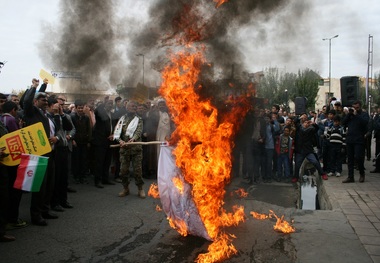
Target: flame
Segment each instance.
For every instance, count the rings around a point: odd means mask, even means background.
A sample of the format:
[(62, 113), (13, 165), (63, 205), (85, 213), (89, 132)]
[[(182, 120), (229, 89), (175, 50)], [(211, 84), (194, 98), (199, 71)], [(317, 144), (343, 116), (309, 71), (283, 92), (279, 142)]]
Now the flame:
[(276, 218), (276, 223), (273, 228), (276, 231), (284, 233), (291, 233), (295, 232), (295, 228), (294, 227), (290, 225), (290, 223), (285, 220), (284, 219), (284, 215), (280, 217), (278, 217), (272, 210), (268, 210), (271, 212), (268, 215), (262, 214), (252, 211), (250, 213), (254, 218), (262, 220), (270, 218)]
[(150, 196), (157, 199), (160, 198), (159, 194), (158, 187), (157, 183), (152, 183), (150, 187), (148, 192), (148, 196)]
[(178, 190), (180, 194), (183, 194), (184, 190), (184, 184), (180, 178), (178, 177), (174, 177), (172, 180), (174, 184)]
[[(172, 135), (170, 145), (177, 145), (173, 151), (176, 161), (176, 166), (180, 169), (186, 183), (190, 185), (192, 197), (208, 235), (214, 242), (208, 247), (208, 253), (200, 254), (196, 262), (214, 262), (223, 260), (238, 252), (231, 242), (234, 237), (225, 233), (222, 228), (236, 225), (245, 220), (244, 208), (236, 206), (232, 208), (233, 212), (227, 212), (224, 208), (225, 185), (230, 182), (231, 162), (231, 152), (233, 145), (232, 138), (249, 108), (246, 102), (242, 102), (237, 108), (233, 106), (239, 101), (235, 98), (229, 105), (230, 109), (220, 116), (217, 109), (209, 100), (201, 99), (196, 92), (198, 79), (202, 66), (208, 64), (203, 54), (207, 51), (205, 46), (193, 44), (208, 37), (207, 22), (197, 8), (197, 2), (192, 2), (184, 5), (183, 9), (173, 20), (173, 32), (163, 38), (163, 43), (181, 45), (183, 48), (176, 48), (177, 52), (170, 54), (170, 62), (162, 72), (162, 84), (159, 90), (160, 95), (165, 99), (176, 127)], [(184, 236), (188, 234), (185, 223), (168, 217), (170, 226)], [(173, 182), (178, 189), (183, 189), (182, 181), (174, 178)], [(219, 8), (227, 0), (214, 0)]]
[(175, 220), (175, 222), (172, 218), (168, 218), (169, 224), (173, 229), (177, 230), (179, 234), (183, 236), (187, 236), (188, 235), (187, 226), (185, 222), (181, 220)]
[[(164, 80), (159, 92), (165, 97), (176, 126), (172, 139), (176, 141), (176, 147), (173, 153), (176, 158), (176, 166), (180, 168), (187, 183), (192, 186), (192, 194), (194, 202), (198, 209), (199, 214), (209, 236), (218, 244), (228, 243), (230, 239), (225, 240), (226, 235), (222, 233), (221, 228), (232, 225), (236, 225), (244, 220), (244, 208), (234, 208), (234, 213), (227, 213), (222, 207), (225, 193), (224, 186), (230, 181), (231, 161), (232, 137), (236, 129), (236, 125), (242, 117), (242, 108), (235, 107), (221, 119), (218, 115), (218, 110), (207, 100), (201, 100), (194, 89), (203, 61), (202, 48), (197, 48), (186, 52), (178, 52), (171, 60), (172, 64), (166, 67), (162, 75)], [(232, 245), (219, 246), (213, 243), (209, 248), (210, 258), (224, 259), (237, 252)], [(197, 261), (204, 263), (202, 255)], [(218, 249), (213, 251), (215, 245)]]
[(265, 220), (263, 219), (268, 219), (269, 217), (269, 216), (265, 214), (262, 214), (252, 211), (249, 213), (256, 219)]
[(277, 220), (275, 227), (274, 225), (274, 230), (277, 231), (284, 233), (291, 233), (295, 232), (295, 228), (289, 224), (290, 223), (284, 220), (284, 216), (280, 216), (282, 217), (280, 219), (271, 209), (270, 211), (270, 215), (274, 216)]
[(156, 211), (160, 212), (161, 210), (162, 212), (162, 208), (158, 205), (156, 205)]
[(243, 188), (239, 188), (239, 189), (235, 191), (235, 194), (239, 196), (240, 198), (244, 198), (248, 196), (248, 192), (246, 192)]
[(221, 5), (229, 1), (227, 0), (214, 0), (214, 1), (216, 4), (216, 8), (220, 7)]

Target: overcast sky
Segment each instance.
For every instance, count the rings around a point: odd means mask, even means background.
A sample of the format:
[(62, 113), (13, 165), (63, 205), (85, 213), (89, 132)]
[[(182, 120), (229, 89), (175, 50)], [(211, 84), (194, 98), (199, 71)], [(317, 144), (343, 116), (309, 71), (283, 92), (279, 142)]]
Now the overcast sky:
[[(247, 70), (254, 72), (270, 67), (284, 68), (288, 71), (295, 72), (299, 69), (309, 68), (318, 71), (322, 77), (329, 77), (329, 43), (321, 39), (339, 35), (339, 37), (332, 40), (332, 78), (338, 78), (351, 75), (360, 76), (366, 76), (367, 70), (368, 46), (368, 38), (371, 33), (373, 37), (373, 73), (378, 73), (380, 69), (380, 31), (379, 22), (380, 6), (376, 0), (318, 0), (304, 0), (307, 7), (302, 19), (289, 19), (289, 9), (285, 8), (267, 20), (256, 25), (248, 25), (239, 31), (239, 48), (243, 53)], [(0, 55), (0, 62), (6, 62), (0, 73), (0, 92), (9, 93), (12, 89), (19, 90), (24, 89), (29, 85), (33, 77), (38, 77), (40, 69), (52, 70), (47, 63), (41, 59), (39, 45), (45, 36), (41, 31), (42, 26), (47, 24), (53, 27), (59, 24), (60, 8), (58, 0), (40, 0), (36, 1), (20, 0), (0, 0), (0, 32), (1, 36)], [(147, 6), (148, 0), (125, 0), (122, 7), (126, 11), (120, 13), (143, 21), (147, 13)]]

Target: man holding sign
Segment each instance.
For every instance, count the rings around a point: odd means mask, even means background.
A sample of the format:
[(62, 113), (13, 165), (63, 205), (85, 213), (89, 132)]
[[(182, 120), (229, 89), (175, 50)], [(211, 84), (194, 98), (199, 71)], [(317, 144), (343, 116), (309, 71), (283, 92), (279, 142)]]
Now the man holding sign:
[[(54, 133), (55, 125), (46, 115), (46, 110), (48, 103), (46, 93), (41, 92), (35, 93), (40, 81), (33, 79), (31, 88), (26, 93), (24, 97), (24, 106), (23, 104), (25, 122), (27, 126), (40, 122), (43, 124), (43, 127), (50, 144), (53, 145), (58, 142), (58, 137), (56, 137)], [(50, 202), (54, 186), (54, 162), (52, 159), (53, 155), (51, 152), (44, 155), (42, 155), (49, 158), (47, 170), (39, 192), (33, 192), (32, 195), (30, 210), (32, 224), (43, 226), (47, 225), (46, 219), (56, 219), (58, 216), (50, 212)]]

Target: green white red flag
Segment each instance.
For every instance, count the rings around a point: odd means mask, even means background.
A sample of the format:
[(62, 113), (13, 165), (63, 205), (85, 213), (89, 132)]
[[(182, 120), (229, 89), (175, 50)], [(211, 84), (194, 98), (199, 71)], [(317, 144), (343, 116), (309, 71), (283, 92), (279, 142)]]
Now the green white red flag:
[(48, 157), (41, 156), (28, 154), (21, 154), (21, 161), (17, 171), (17, 177), (14, 184), (14, 188), (26, 191), (32, 192), (36, 192), (40, 191), (40, 188), (45, 175), (48, 163)]

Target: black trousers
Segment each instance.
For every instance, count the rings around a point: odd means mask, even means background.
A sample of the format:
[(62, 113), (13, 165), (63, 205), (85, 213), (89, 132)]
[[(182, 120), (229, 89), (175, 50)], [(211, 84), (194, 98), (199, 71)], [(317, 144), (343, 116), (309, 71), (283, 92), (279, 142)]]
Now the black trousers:
[(9, 179), (8, 182), (9, 199), (8, 208), (8, 212), (7, 216), (8, 222), (16, 222), (19, 217), (19, 207), (21, 200), (23, 191), (19, 189), (15, 189), (13, 186), (17, 176), (17, 173), (18, 165), (14, 166), (9, 166), (7, 167)]
[(48, 165), (45, 176), (42, 183), (41, 188), (39, 192), (33, 192), (31, 198), (31, 202), (30, 211), (32, 220), (37, 220), (41, 218), (41, 214), (49, 212), (51, 200), (54, 188), (55, 182), (55, 160), (54, 162), (55, 155), (54, 150), (48, 154), (42, 156), (49, 157)]
[(67, 202), (67, 198), (68, 176), (69, 171), (68, 166), (68, 161), (69, 151), (68, 147), (57, 147), (55, 153), (55, 178), (54, 189), (51, 201), (51, 205), (52, 207), (63, 204)]
[(355, 143), (347, 143), (347, 155), (348, 161), (347, 159), (348, 173), (348, 177), (353, 178), (354, 178), (354, 174), (355, 160), (357, 163), (359, 172), (361, 175), (365, 173), (364, 163), (365, 155), (365, 144)]
[(79, 181), (83, 180), (87, 172), (88, 168), (88, 149), (87, 144), (77, 144), (77, 146), (73, 146), (72, 159), (72, 171), (75, 180)]
[(95, 184), (101, 183), (109, 180), (109, 171), (112, 159), (112, 151), (108, 144), (107, 146), (92, 145), (91, 149), (93, 154), (94, 162), (94, 170), (93, 168), (94, 178)]
[(5, 227), (7, 222), (7, 218), (8, 198), (9, 198), (8, 191), (8, 174), (7, 167), (3, 165), (0, 164), (0, 236), (3, 236), (5, 233)]

